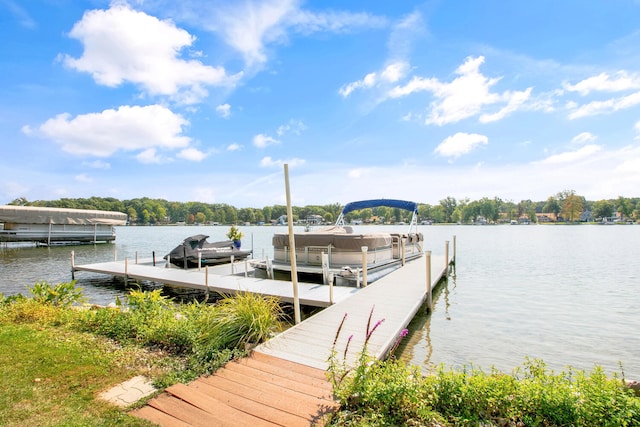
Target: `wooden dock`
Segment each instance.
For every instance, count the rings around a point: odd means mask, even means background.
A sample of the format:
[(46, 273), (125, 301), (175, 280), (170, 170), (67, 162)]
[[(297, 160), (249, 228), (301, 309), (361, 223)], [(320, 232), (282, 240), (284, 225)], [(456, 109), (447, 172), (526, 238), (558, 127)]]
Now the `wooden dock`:
[[(166, 268), (162, 266), (152, 266), (147, 259), (136, 264), (125, 260), (72, 266), (72, 272), (81, 271), (104, 274), (130, 279), (155, 282), (177, 287), (201, 290), (207, 292), (215, 292), (228, 295), (243, 292), (258, 293), (267, 296), (275, 297), (284, 302), (293, 303), (294, 299), (292, 282), (248, 277), (244, 269), (246, 264), (239, 262), (234, 265), (234, 274), (232, 274), (232, 266), (227, 264), (199, 270), (193, 269)], [(327, 285), (305, 283), (300, 282), (298, 286), (299, 304), (318, 307), (327, 307), (334, 303), (347, 299), (362, 289), (356, 288), (334, 286), (332, 293)]]
[[(342, 355), (349, 340), (346, 365), (353, 366), (365, 342), (369, 320), (369, 330), (376, 329), (370, 335), (367, 345), (367, 353), (382, 360), (396, 344), (402, 331), (410, 322), (439, 281), (447, 276), (450, 261), (443, 256), (431, 258), (430, 269), (426, 265), (426, 257), (411, 262), (350, 296), (318, 313), (257, 347), (249, 357), (228, 364), (211, 376), (201, 378), (187, 385), (178, 384), (168, 388), (164, 394), (151, 400), (148, 405), (133, 412), (134, 415), (154, 422), (162, 426), (181, 426), (216, 425), (225, 426), (250, 425), (312, 426), (325, 424), (327, 415), (339, 409), (339, 404), (334, 401), (331, 386), (325, 375), (334, 340), (341, 323), (345, 318), (336, 346), (338, 353)], [(427, 270), (431, 276), (427, 279)]]

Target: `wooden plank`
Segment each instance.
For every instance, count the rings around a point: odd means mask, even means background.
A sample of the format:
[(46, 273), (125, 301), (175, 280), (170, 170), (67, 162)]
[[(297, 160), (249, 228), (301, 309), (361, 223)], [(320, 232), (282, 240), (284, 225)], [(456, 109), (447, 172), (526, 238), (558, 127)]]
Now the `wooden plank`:
[(165, 394), (161, 394), (148, 402), (148, 405), (160, 411), (170, 414), (174, 417), (192, 426), (196, 427), (219, 426), (224, 425), (224, 421), (212, 414), (204, 411), (176, 398)]
[[(325, 372), (321, 370), (323, 377), (321, 378), (315, 375), (313, 376), (298, 373), (277, 363), (270, 363), (265, 361), (261, 361), (256, 358), (251, 356), (236, 360), (227, 364), (227, 368), (231, 365), (236, 365), (247, 366), (260, 371), (298, 382), (320, 389), (327, 391), (332, 392), (332, 387), (325, 377)], [(269, 356), (270, 359), (279, 360), (284, 360)], [(284, 361), (290, 363), (294, 362)]]
[[(266, 383), (252, 382), (248, 384), (236, 382), (220, 376), (215, 375), (208, 377), (204, 377), (197, 380), (221, 389), (289, 413), (298, 415), (310, 421), (329, 410), (340, 406), (336, 403), (318, 399), (312, 400), (308, 396), (278, 387), (268, 387)], [(260, 393), (255, 391), (260, 389)]]
[(273, 357), (267, 354), (261, 353), (257, 351), (251, 352), (250, 358), (255, 360), (264, 362), (272, 365), (273, 366), (280, 366), (285, 369), (290, 371), (319, 379), (326, 380), (325, 372), (322, 370), (315, 369), (302, 364), (292, 362), (282, 359)]
[[(249, 413), (261, 418), (279, 425), (295, 427), (307, 427), (313, 422), (306, 417), (276, 408), (253, 399), (242, 396), (216, 387), (199, 379), (191, 383), (189, 386), (208, 394), (213, 394), (221, 401), (230, 406)], [(257, 389), (254, 393), (261, 393)], [(319, 416), (316, 420), (322, 419)]]
[(213, 396), (205, 394), (195, 389), (182, 384), (176, 384), (166, 389), (167, 392), (180, 399), (196, 407), (214, 415), (230, 425), (241, 426), (270, 427), (275, 425), (265, 420), (252, 415), (229, 406), (217, 399)]
[(149, 406), (145, 406), (135, 410), (130, 413), (133, 416), (140, 418), (145, 419), (154, 423), (162, 427), (190, 427), (191, 425), (153, 407)]
[(279, 387), (305, 395), (311, 398), (325, 400), (328, 402), (333, 402), (333, 392), (325, 389), (318, 388), (299, 382), (268, 373), (257, 370), (247, 366), (237, 365), (228, 365), (216, 372), (216, 374), (234, 381), (241, 382), (252, 383), (256, 381), (262, 382), (270, 385)]

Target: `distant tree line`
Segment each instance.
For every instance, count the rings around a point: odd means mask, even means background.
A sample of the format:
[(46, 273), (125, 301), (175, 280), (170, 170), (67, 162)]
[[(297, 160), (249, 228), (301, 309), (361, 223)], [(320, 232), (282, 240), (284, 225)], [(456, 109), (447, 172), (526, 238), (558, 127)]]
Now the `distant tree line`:
[[(600, 221), (605, 218), (616, 217), (621, 220), (640, 221), (640, 198), (626, 198), (621, 196), (615, 199), (588, 201), (573, 190), (564, 190), (543, 201), (524, 200), (517, 202), (503, 200), (498, 197), (475, 200), (447, 197), (435, 205), (419, 203), (418, 207), (419, 221), (430, 221), (436, 223), (471, 223), (482, 220), (492, 223), (527, 220), (536, 223), (539, 214), (549, 214), (553, 221), (575, 222), (580, 221)], [(9, 204), (16, 205), (116, 211), (126, 213), (131, 224), (145, 225), (178, 223), (193, 224), (205, 224), (272, 223), (286, 217), (286, 205), (276, 205), (259, 208), (239, 208), (226, 204), (210, 204), (199, 202), (174, 202), (161, 199), (139, 198), (123, 201), (113, 198), (92, 197), (88, 198), (64, 198), (56, 200), (30, 202), (24, 198), (16, 199)], [(351, 212), (346, 217), (347, 221), (357, 220), (366, 223), (386, 223), (409, 222), (412, 213), (397, 208), (377, 207)], [(334, 223), (343, 208), (340, 203), (325, 205), (309, 205), (302, 207), (292, 206), (293, 221), (304, 222), (310, 217), (321, 218), (324, 223)]]

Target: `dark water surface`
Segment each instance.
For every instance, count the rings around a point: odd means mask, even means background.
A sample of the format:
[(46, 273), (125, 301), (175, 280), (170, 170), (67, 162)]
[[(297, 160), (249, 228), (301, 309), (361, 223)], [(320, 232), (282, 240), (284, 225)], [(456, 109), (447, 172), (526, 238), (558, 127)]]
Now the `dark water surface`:
[[(499, 226), (424, 226), (419, 230), (425, 234), (425, 248), (436, 254), (443, 254), (446, 240), (457, 239), (457, 262), (454, 273), (438, 290), (432, 315), (416, 317), (399, 356), (427, 370), (440, 363), (450, 366), (474, 365), (487, 369), (493, 366), (507, 373), (524, 363), (526, 357), (543, 359), (556, 372), (568, 366), (589, 370), (596, 364), (604, 367), (608, 373), (620, 371), (620, 362), (628, 379), (640, 379), (640, 225), (516, 226)], [(117, 227), (117, 243), (81, 246), (0, 248), (0, 291), (6, 295), (25, 293), (37, 281), (44, 280), (54, 284), (71, 280), (70, 252), (74, 251), (77, 265), (119, 259), (150, 258), (154, 252), (158, 261), (188, 235), (203, 233), (211, 236), (210, 241), (223, 240), (228, 227)], [(75, 277), (91, 303), (107, 304), (126, 293), (122, 281), (108, 276), (79, 272)], [(240, 227), (245, 234), (242, 247), (253, 247), (255, 257), (272, 256), (271, 239), (274, 232), (286, 231), (286, 227)], [(364, 227), (368, 231), (389, 229), (389, 227)], [(403, 231), (405, 227), (390, 228)]]

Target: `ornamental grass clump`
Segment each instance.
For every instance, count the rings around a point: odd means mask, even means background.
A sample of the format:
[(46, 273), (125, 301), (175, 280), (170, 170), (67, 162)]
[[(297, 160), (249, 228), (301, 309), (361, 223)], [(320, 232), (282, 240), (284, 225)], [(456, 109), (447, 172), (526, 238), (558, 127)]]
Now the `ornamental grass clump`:
[(281, 325), (280, 321), (283, 317), (283, 312), (277, 299), (257, 295), (249, 293), (240, 293), (235, 296), (225, 296), (216, 303), (215, 309), (209, 312), (198, 320), (199, 326), (199, 341), (203, 347), (212, 350), (224, 348), (235, 348), (248, 346), (262, 342), (281, 330)]

